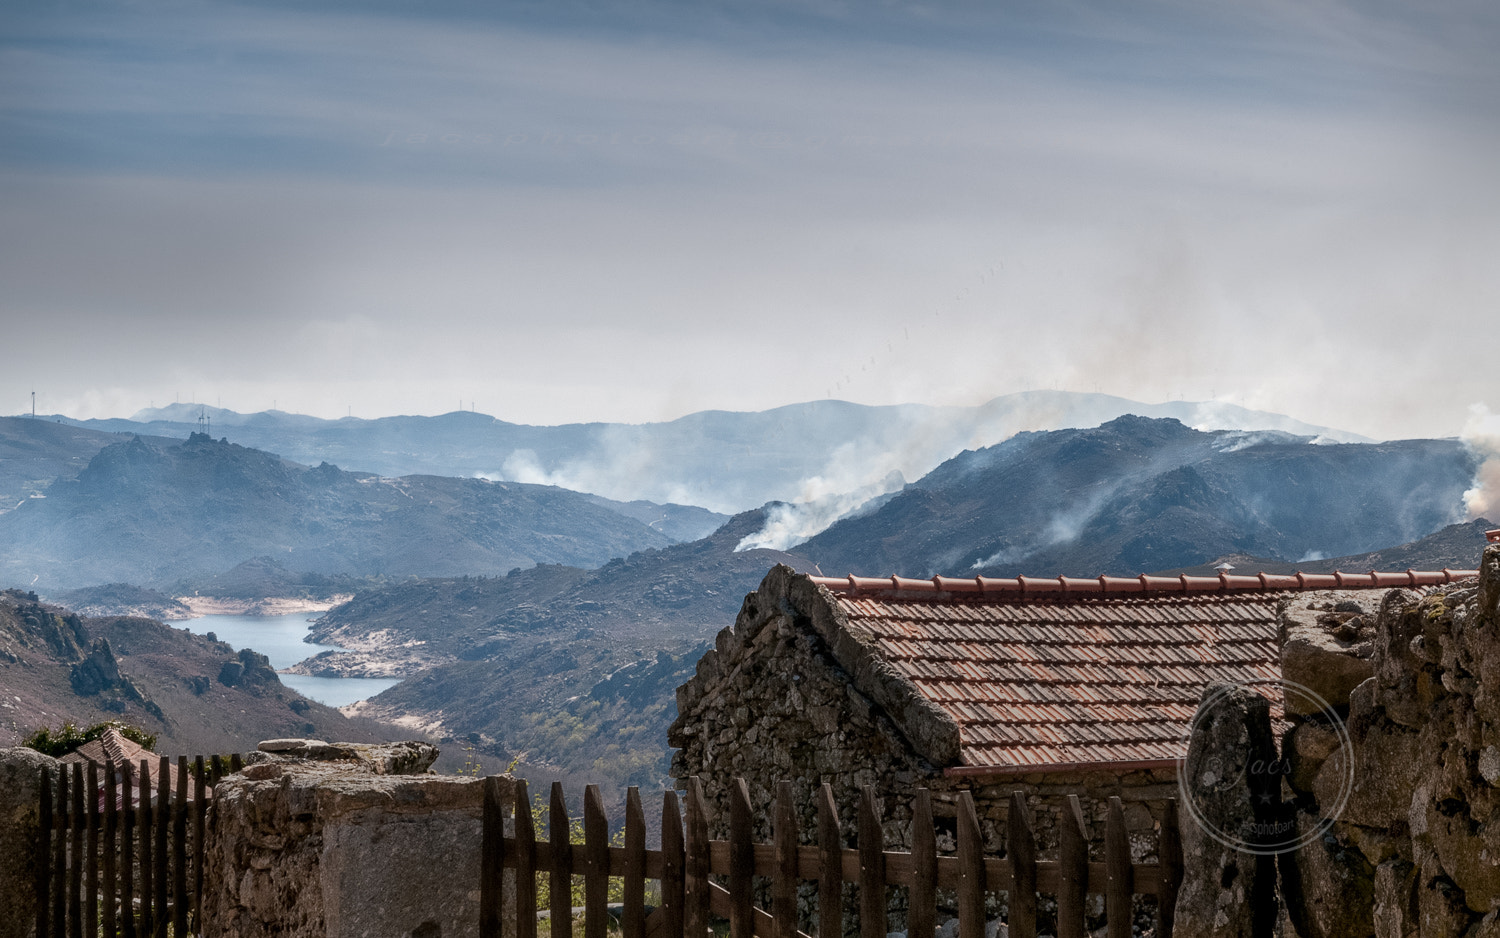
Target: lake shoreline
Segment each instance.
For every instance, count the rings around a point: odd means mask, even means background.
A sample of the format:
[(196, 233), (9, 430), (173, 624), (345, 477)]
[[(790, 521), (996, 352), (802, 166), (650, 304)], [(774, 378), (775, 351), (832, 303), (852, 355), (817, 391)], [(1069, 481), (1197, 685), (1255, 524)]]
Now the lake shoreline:
[(289, 597), (270, 597), (252, 600), (205, 596), (182, 596), (173, 598), (190, 608), (195, 616), (218, 615), (229, 615), (267, 617), (302, 613), (325, 612), (353, 598), (351, 594), (339, 594), (328, 600), (317, 600)]

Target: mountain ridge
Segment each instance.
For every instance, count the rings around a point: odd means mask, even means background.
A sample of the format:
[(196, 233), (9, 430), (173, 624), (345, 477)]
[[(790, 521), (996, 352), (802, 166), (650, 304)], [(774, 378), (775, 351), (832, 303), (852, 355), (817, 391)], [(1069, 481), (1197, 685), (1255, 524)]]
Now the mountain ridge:
[(1097, 425), (1126, 413), (1178, 418), (1191, 425), (1214, 428), (1269, 429), (1340, 441), (1364, 441), (1359, 435), (1219, 402), (1171, 402), (1148, 404), (1102, 394), (1036, 391), (1000, 396), (977, 406), (863, 405), (837, 400), (802, 402), (762, 411), (699, 411), (672, 420), (634, 424), (598, 422), (542, 426), (513, 423), (466, 410), (435, 416), (325, 419), (273, 412), (246, 415), (198, 405), (173, 405), (137, 413), (139, 419), (68, 421), (99, 430), (131, 431), (181, 437), (197, 430), (201, 413), (219, 430), (231, 429), (237, 441), (311, 465), (326, 461), (384, 475), (436, 474), (555, 484), (625, 502), (639, 500), (700, 506), (727, 515), (775, 501), (797, 502), (878, 485), (894, 471), (907, 479), (918, 478), (957, 453), (997, 443), (1020, 431)]

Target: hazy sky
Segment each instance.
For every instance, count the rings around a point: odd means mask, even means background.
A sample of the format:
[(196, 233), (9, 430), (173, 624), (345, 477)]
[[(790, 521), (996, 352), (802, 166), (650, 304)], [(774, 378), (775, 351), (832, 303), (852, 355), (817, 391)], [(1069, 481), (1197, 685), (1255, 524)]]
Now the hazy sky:
[(1182, 3), (672, 3), (347, 3), (89, 2), (8, 3), (0, 14), (0, 314), (6, 334), (0, 414), (38, 409), (84, 416), (124, 415), (181, 397), (249, 412), (272, 407), (326, 416), (442, 412), (468, 406), (514, 421), (658, 420), (705, 408), (756, 409), (829, 396), (868, 403), (971, 403), (1026, 388), (1096, 389), (1147, 401), (1218, 398), (1379, 437), (1457, 434), (1476, 403), (1500, 409), (1495, 330), (1500, 321), (1500, 13), (1492, 4)]

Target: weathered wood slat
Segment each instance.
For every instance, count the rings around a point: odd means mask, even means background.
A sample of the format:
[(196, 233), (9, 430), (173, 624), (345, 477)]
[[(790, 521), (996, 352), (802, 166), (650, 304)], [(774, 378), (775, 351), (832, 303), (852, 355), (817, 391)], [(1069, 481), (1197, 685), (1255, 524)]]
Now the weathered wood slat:
[(608, 893), (609, 827), (599, 787), (592, 784), (586, 786), (584, 810), (585, 907), (584, 938), (606, 938)]
[(858, 878), (860, 899), (860, 933), (863, 938), (883, 938), (888, 933), (886, 910), (886, 876), (883, 847), (883, 836), (875, 788), (867, 785), (862, 792), (858, 817), (858, 852), (860, 861)]
[(179, 756), (177, 761), (176, 802), (171, 809), (173, 821), (172, 832), (172, 897), (173, 909), (172, 922), (174, 935), (186, 936), (189, 904), (187, 859), (188, 835), (188, 818), (187, 787), (189, 772), (187, 756)]
[(537, 938), (537, 857), (534, 820), (527, 781), (517, 778), (513, 783), (513, 807), (516, 842), (514, 851), (506, 850), (505, 855), (515, 856), (515, 888), (517, 925), (515, 938)]
[(1172, 938), (1175, 922), (1175, 908), (1184, 869), (1177, 803), (1175, 799), (1167, 799), (1161, 824), (1158, 846), (1161, 882), (1155, 891), (1158, 897), (1157, 925), (1156, 938)]
[(645, 816), (638, 786), (630, 786), (627, 790), (622, 884), (623, 892), (621, 927), (623, 938), (644, 938), (645, 863)]
[(687, 806), (684, 895), (684, 927), (687, 938), (704, 938), (708, 931), (711, 898), (708, 875), (710, 866), (707, 809), (701, 781), (696, 775), (687, 780)]
[(108, 760), (104, 765), (103, 781), (104, 797), (101, 845), (102, 877), (102, 894), (101, 925), (104, 938), (114, 938), (119, 933), (116, 907), (118, 888), (118, 835), (119, 813), (117, 805), (118, 790), (115, 764)]
[(169, 832), (171, 825), (171, 795), (170, 758), (160, 755), (157, 781), (158, 791), (154, 817), (153, 833), (155, 841), (153, 856), (155, 867), (153, 878), (155, 893), (154, 905), (153, 934), (158, 938), (166, 938), (170, 918), (168, 905), (170, 884)]
[(120, 765), (121, 779), (122, 807), (120, 847), (120, 906), (121, 910), (120, 931), (123, 938), (136, 938), (135, 875), (137, 854), (135, 843), (138, 812), (136, 804), (136, 783), (131, 763), (127, 760)]
[(668, 789), (663, 796), (661, 835), (661, 909), (661, 938), (684, 938), (684, 884), (685, 866), (683, 822), (676, 792)]
[(192, 917), (195, 933), (202, 933), (203, 870), (206, 852), (205, 843), (207, 800), (206, 792), (207, 786), (206, 769), (203, 757), (199, 756), (194, 760), (193, 779), (194, 796), (193, 805), (193, 858), (192, 862), (193, 880), (193, 897)]
[(549, 874), (550, 938), (572, 938), (572, 849), (570, 841), (571, 825), (561, 782), (554, 782), (551, 788), (549, 807)]
[(1086, 929), (1084, 915), (1089, 876), (1088, 843), (1081, 803), (1076, 795), (1070, 795), (1059, 819), (1059, 880), (1056, 892), (1058, 911), (1058, 938), (1085, 938)]
[(912, 880), (908, 918), (908, 938), (934, 938), (936, 922), (937, 852), (930, 791), (920, 787), (915, 794), (911, 835)]
[(1111, 796), (1108, 803), (1105, 834), (1106, 880), (1105, 900), (1108, 938), (1132, 938), (1132, 893), (1133, 889), (1130, 851), (1121, 802), (1117, 796)]
[(817, 851), (819, 938), (840, 938), (842, 931), (842, 887), (845, 879), (843, 861), (843, 845), (836, 805), (830, 785), (826, 782), (819, 789), (818, 804), (819, 841)]
[(99, 869), (98, 864), (101, 820), (99, 800), (96, 794), (99, 790), (99, 766), (91, 761), (87, 766), (86, 831), (84, 881), (84, 897), (83, 920), (86, 933), (92, 938), (97, 934), (98, 912)]
[(70, 833), (69, 863), (67, 881), (67, 932), (70, 938), (82, 938), (82, 896), (84, 857), (84, 784), (83, 767), (81, 763), (71, 763), (70, 796), (67, 811), (68, 825)]
[(794, 938), (797, 921), (798, 845), (799, 837), (792, 784), (790, 780), (778, 781), (773, 823), (773, 838), (775, 849), (775, 870), (772, 882), (772, 909), (774, 938)]
[(972, 795), (969, 791), (962, 791), (959, 798), (957, 847), (960, 870), (958, 892), (959, 938), (983, 938), (985, 922), (984, 907), (984, 895), (986, 887), (986, 873), (983, 855), (983, 840)]
[(1036, 938), (1037, 900), (1037, 851), (1034, 831), (1023, 791), (1016, 791), (1011, 796), (1007, 820), (1007, 852), (1011, 868), (1008, 892), (1008, 938)]
[(504, 780), (493, 776), (486, 779), (484, 784), (482, 810), (482, 827), (484, 834), (481, 845), (479, 931), (480, 938), (501, 938), (504, 912), (502, 873), (505, 863), (504, 851), (506, 846), (503, 834), (503, 816)]
[(754, 852), (752, 844), (752, 809), (747, 785), (743, 779), (734, 779), (729, 788), (730, 811), (729, 828), (729, 842), (728, 887), (731, 897), (730, 916), (730, 938), (753, 938), (752, 896), (754, 865)]

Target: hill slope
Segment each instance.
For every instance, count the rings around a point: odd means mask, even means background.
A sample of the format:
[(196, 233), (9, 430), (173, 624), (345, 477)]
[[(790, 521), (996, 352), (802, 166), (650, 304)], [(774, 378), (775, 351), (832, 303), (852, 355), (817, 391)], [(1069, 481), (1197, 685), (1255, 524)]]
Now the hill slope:
[(345, 472), (327, 463), (311, 469), (263, 452), (196, 434), (184, 443), (162, 447), (138, 438), (102, 449), (75, 480), (54, 483), (45, 494), (0, 517), (0, 579), (54, 589), (117, 581), (164, 587), (184, 578), (218, 573), (249, 559), (269, 555), (289, 570), (334, 575), (422, 575), (491, 574), (540, 562), (594, 566), (644, 547), (665, 546), (671, 539), (654, 528), (598, 504), (586, 496), (552, 487), (426, 476), (391, 478)]
[[(48, 419), (35, 419), (27, 417), (0, 417), (0, 515), (25, 503), (26, 499), (42, 495), (55, 480), (75, 478), (102, 449), (113, 444), (127, 441), (136, 434), (125, 432), (106, 432)], [(155, 437), (152, 442), (169, 445), (176, 441)]]
[(1207, 563), (1159, 572), (1166, 574), (1216, 575), (1217, 564), (1228, 562), (1239, 574), (1263, 572), (1270, 574), (1310, 573), (1386, 571), (1463, 569), (1474, 569), (1487, 542), (1486, 532), (1497, 527), (1493, 521), (1482, 518), (1447, 526), (1417, 541), (1360, 554), (1291, 563), (1238, 554), (1217, 557)]
[(248, 751), (264, 739), (298, 735), (357, 742), (404, 738), (400, 731), (365, 720), (352, 720), (283, 686), (262, 657), (147, 619), (120, 617), (90, 619), (35, 601), (35, 595), (11, 590), (0, 592), (0, 724), (17, 742), (28, 730), (69, 720), (82, 725), (118, 718), (159, 735), (158, 750), (169, 754), (200, 754)]
[(959, 455), (865, 515), (840, 521), (796, 549), (830, 573), (929, 575), (1070, 575), (1129, 574), (1193, 564), (1235, 552), (1291, 561), (1310, 555), (1345, 555), (1414, 540), (1462, 517), (1462, 494), (1472, 480), (1475, 463), (1459, 442), (1414, 440), (1377, 444), (1310, 444), (1307, 439), (1277, 433), (1199, 432), (1172, 420), (1123, 417), (1093, 429), (1020, 434), (996, 446)]
[(771, 566), (781, 561), (807, 570), (801, 558), (770, 550), (734, 552), (736, 543), (765, 520), (759, 511), (734, 518), (709, 539), (636, 553), (591, 571), (545, 565), (494, 579), (431, 580), (365, 592), (319, 619), (311, 633), (314, 640), (364, 650), (307, 661), (311, 671), (393, 665), (398, 674), (428, 668), (355, 709), (360, 713), (421, 729), (439, 737), (470, 738), (495, 759), (522, 759), (519, 771), (533, 779), (574, 777), (614, 784), (659, 785), (666, 774), (665, 728), (675, 716), (675, 688), (686, 680), (713, 634), (734, 620), (745, 594), (755, 588)]

